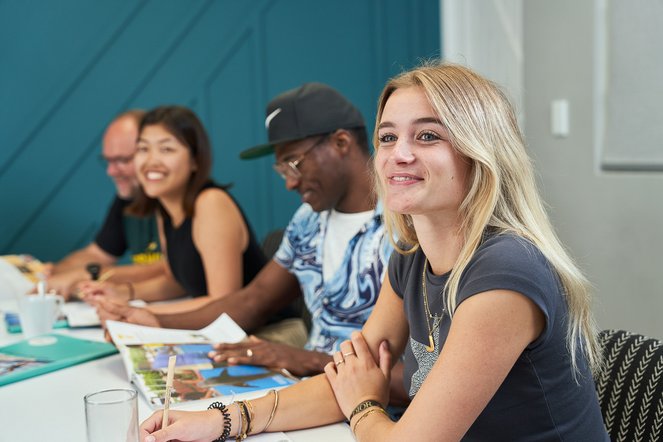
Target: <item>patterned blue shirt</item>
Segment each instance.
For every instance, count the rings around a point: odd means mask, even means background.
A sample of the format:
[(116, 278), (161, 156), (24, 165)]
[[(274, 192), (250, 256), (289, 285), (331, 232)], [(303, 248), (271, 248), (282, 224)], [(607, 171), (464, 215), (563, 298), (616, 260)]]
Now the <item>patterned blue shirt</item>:
[(338, 350), (341, 342), (350, 338), (351, 331), (360, 330), (367, 319), (375, 304), (393, 247), (389, 241), (382, 220), (382, 208), (379, 203), (373, 216), (350, 241), (344, 255), (342, 264), (328, 281), (323, 281), (323, 270), (322, 265), (323, 247), (330, 211), (316, 212), (307, 204), (303, 204), (297, 211), (286, 228), (282, 242), (274, 257), (275, 261), (291, 273), (298, 279), (307, 307), (311, 313), (312, 325), (306, 349), (329, 353)]

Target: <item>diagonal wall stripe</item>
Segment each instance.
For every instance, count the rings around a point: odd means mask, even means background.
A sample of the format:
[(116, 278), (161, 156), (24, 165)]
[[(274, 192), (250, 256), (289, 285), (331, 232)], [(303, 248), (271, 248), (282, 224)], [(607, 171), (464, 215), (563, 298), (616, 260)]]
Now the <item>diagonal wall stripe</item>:
[[(30, 228), (37, 218), (39, 214), (50, 202), (53, 197), (58, 193), (60, 188), (73, 177), (75, 172), (82, 164), (86, 158), (98, 148), (97, 139), (101, 137), (101, 132), (84, 150), (82, 154), (77, 157), (60, 180), (46, 195), (34, 211), (27, 218), (27, 220), (15, 234), (6, 247), (11, 250), (22, 235), (29, 231)], [(195, 25), (209, 7), (213, 0), (207, 0), (200, 9), (175, 37), (169, 46), (164, 50), (162, 55), (147, 72), (144, 76), (141, 82), (137, 85), (117, 111), (116, 114), (127, 108), (144, 88), (155, 73)], [(129, 22), (128, 20), (121, 28), (125, 29)]]

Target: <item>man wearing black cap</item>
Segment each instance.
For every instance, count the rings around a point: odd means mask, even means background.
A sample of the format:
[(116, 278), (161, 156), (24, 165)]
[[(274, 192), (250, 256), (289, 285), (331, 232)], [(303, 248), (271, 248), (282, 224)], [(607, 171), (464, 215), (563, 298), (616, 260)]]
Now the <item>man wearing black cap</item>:
[(312, 326), (304, 349), (253, 338), (241, 344), (221, 344), (216, 347), (215, 360), (238, 364), (250, 364), (285, 368), (298, 375), (308, 375), (322, 372), (341, 342), (349, 338), (352, 331), (361, 329), (375, 303), (392, 249), (381, 220), (381, 207), (377, 204), (370, 173), (370, 154), (364, 121), (358, 109), (337, 91), (321, 83), (309, 83), (275, 97), (267, 107), (265, 124), (268, 131), (269, 143), (241, 152), (240, 158), (247, 159), (275, 153), (274, 169), (284, 178), (286, 187), (299, 193), (303, 203), (286, 228), (282, 242), (274, 257), (247, 287), (220, 299), (212, 301), (199, 310), (175, 315), (152, 316), (146, 311), (105, 304), (106, 316), (113, 319), (121, 318), (131, 322), (175, 328), (197, 329), (206, 326), (225, 311), (245, 330), (255, 330), (279, 310), (302, 295), (311, 314)]

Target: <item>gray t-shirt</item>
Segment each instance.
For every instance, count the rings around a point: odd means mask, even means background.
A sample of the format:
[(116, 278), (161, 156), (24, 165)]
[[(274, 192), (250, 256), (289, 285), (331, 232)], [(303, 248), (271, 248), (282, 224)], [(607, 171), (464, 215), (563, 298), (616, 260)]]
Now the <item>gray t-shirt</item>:
[[(566, 343), (567, 306), (556, 275), (542, 253), (528, 241), (511, 234), (488, 236), (474, 255), (461, 278), (457, 298), (459, 306), (465, 299), (476, 294), (497, 289), (512, 290), (530, 298), (543, 312), (546, 322), (543, 332), (520, 356), (503, 383), (465, 435), (464, 441), (544, 441), (555, 440), (578, 441), (609, 441), (605, 430), (592, 377), (585, 356), (579, 355), (578, 385), (574, 379)], [(435, 362), (446, 340), (451, 322), (449, 315), (445, 313), (437, 332), (433, 333), (436, 349), (429, 354), (424, 347), (429, 344), (427, 320), (432, 327), (434, 321), (426, 314), (423, 301), (422, 278), (425, 255), (420, 250), (410, 255), (392, 254), (388, 269), (391, 285), (404, 302), (404, 309), (409, 322), (410, 338), (404, 354), (404, 384), (411, 397), (415, 395)], [(429, 306), (432, 314), (438, 316), (443, 312), (442, 290), (449, 274), (436, 276), (427, 268), (426, 279)]]

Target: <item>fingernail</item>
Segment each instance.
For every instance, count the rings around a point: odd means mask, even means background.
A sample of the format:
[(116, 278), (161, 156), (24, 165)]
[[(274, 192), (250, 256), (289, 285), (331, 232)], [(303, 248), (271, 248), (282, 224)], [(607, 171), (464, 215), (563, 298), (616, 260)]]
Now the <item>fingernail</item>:
[(144, 442), (155, 442), (156, 440), (155, 436), (149, 435), (145, 437)]

